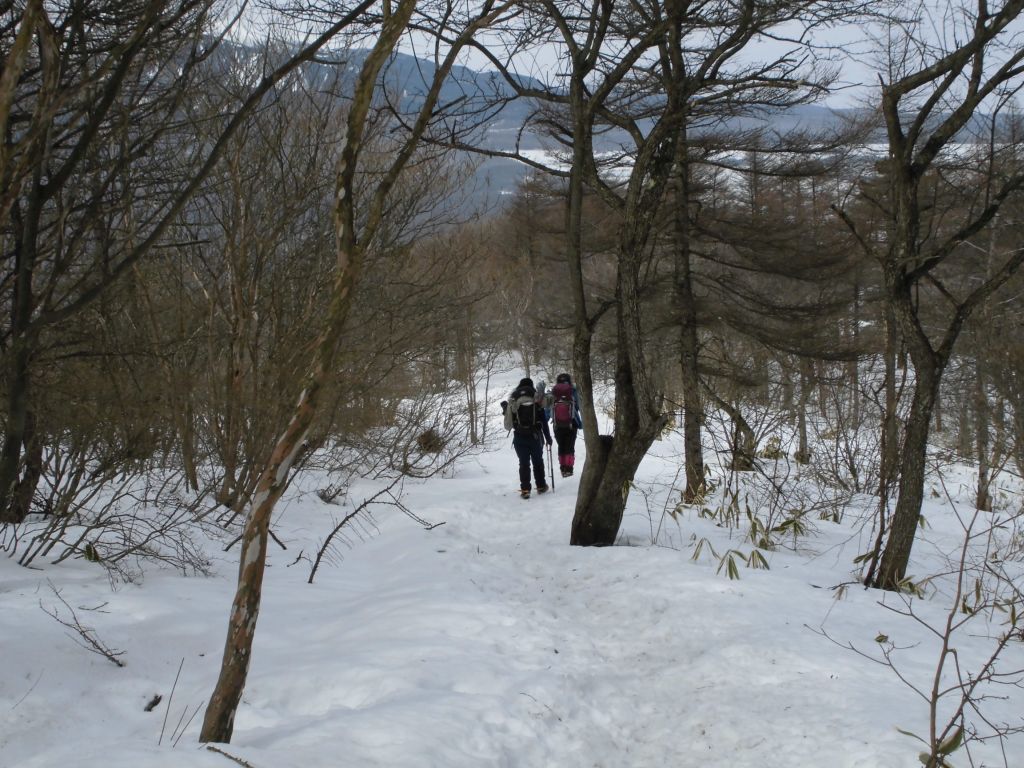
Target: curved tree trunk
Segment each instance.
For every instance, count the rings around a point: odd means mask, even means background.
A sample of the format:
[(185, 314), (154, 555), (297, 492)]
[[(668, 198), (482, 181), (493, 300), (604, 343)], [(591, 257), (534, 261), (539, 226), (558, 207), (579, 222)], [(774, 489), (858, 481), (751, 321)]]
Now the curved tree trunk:
[[(339, 340), (350, 310), (352, 293), (360, 274), (363, 260), (363, 243), (372, 242), (382, 223), (385, 203), (423, 135), (437, 105), (441, 89), (459, 53), (473, 35), (503, 13), (506, 5), (488, 3), (469, 19), (438, 68), (409, 133), (373, 189), (368, 192), (369, 204), (358, 211), (355, 196), (358, 162), (379, 74), (409, 23), (418, 0), (401, 0), (396, 4), (387, 3), (376, 42), (365, 59), (353, 89), (335, 187), (334, 214), (337, 260), (330, 303), (320, 333), (312, 342), (313, 357), (290, 422), (261, 472), (243, 534), (238, 586), (231, 611), (220, 676), (205, 715), (200, 741), (229, 742), (235, 715), (244, 688), (260, 603), (270, 518), (277, 501), (286, 486), (289, 473), (308, 435), (326, 384), (335, 372), (334, 362)], [(359, 232), (356, 228), (357, 212), (361, 213)]]
[(889, 590), (897, 590), (905, 577), (916, 532), (919, 525), (924, 494), (927, 448), (932, 414), (941, 377), (941, 368), (937, 365), (921, 365), (916, 367), (916, 376), (910, 412), (906, 425), (901, 459), (898, 498), (891, 522), (888, 539), (873, 586)]
[(303, 389), (288, 427), (278, 440), (270, 458), (260, 474), (242, 535), (238, 584), (229, 619), (228, 631), (220, 674), (205, 715), (200, 740), (204, 742), (229, 742), (232, 735), (234, 718), (245, 684), (257, 619), (260, 607), (270, 519), (276, 504), (287, 485), (288, 475), (314, 420), (324, 387), (331, 375), (338, 342), (351, 305), (350, 296), (361, 267), (361, 253), (352, 240), (348, 239), (348, 250), (340, 255), (332, 302), (326, 327), (314, 345), (314, 362), (303, 382)]
[(616, 378), (616, 423), (614, 436), (602, 435), (593, 441), (597, 449), (588, 449), (587, 459), (580, 480), (576, 508), (572, 524), (570, 544), (581, 546), (609, 546), (614, 544), (621, 524), (628, 497), (630, 485), (640, 463), (666, 422), (665, 418), (638, 418), (638, 402), (635, 396), (626, 352), (620, 344), (619, 366)]
[(355, 231), (354, 177), (371, 100), (378, 74), (409, 20), (418, 0), (403, 0), (383, 24), (378, 40), (365, 60), (356, 85), (347, 122), (347, 139), (341, 153), (335, 197), (335, 223), (338, 257), (331, 302), (322, 332), (315, 341), (312, 364), (303, 381), (303, 389), (288, 427), (278, 440), (268, 461), (260, 475), (242, 536), (238, 584), (231, 611), (220, 674), (206, 711), (200, 737), (201, 742), (227, 742), (231, 740), (235, 715), (244, 689), (261, 600), (270, 519), (277, 501), (287, 485), (288, 475), (311, 427), (326, 383), (333, 372), (337, 346), (351, 307), (351, 293), (361, 270), (362, 252)]
[[(935, 404), (948, 355), (936, 352), (919, 324), (910, 286), (903, 272), (903, 264), (912, 260), (896, 258), (886, 266), (885, 274), (888, 309), (900, 333), (914, 367), (914, 380), (910, 411), (904, 428), (899, 463), (898, 495), (886, 542), (873, 585), (886, 590), (898, 590), (904, 579), (920, 517), (923, 500), (928, 441)], [(896, 254), (917, 254), (916, 200), (905, 193), (897, 207), (902, 225), (902, 244)]]
[(630, 486), (640, 462), (668, 420), (660, 411), (660, 398), (651, 387), (650, 374), (643, 361), (639, 316), (636, 261), (628, 256), (621, 256), (617, 284), (617, 318), (618, 336), (615, 384), (615, 430), (613, 438), (603, 436), (588, 443), (588, 452), (592, 443), (599, 442), (597, 462), (589, 458), (584, 467), (571, 531), (570, 544), (586, 546), (610, 546), (615, 542), (627, 502)]
[(755, 466), (755, 457), (757, 446), (756, 436), (738, 407), (718, 395), (709, 388), (705, 387), (706, 391), (716, 404), (720, 408), (728, 415), (733, 423), (733, 434), (730, 448), (732, 456), (730, 467), (733, 471), (752, 471)]

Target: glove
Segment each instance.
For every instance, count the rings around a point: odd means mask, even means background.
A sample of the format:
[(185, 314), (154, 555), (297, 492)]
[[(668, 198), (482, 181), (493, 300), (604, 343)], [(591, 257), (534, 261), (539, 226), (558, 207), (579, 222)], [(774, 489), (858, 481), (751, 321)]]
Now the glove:
[(552, 444), (552, 439), (549, 437), (545, 437), (546, 444), (550, 447)]
[(508, 406), (508, 402), (503, 400), (500, 404), (503, 415), (506, 411)]

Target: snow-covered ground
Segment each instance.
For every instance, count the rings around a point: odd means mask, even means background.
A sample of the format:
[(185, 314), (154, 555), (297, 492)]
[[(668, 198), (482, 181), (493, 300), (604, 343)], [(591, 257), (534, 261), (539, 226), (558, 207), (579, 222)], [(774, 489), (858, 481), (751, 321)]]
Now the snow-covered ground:
[[(28, 570), (0, 556), (0, 766), (26, 768), (69, 766), (116, 768), (249, 765), (255, 768), (481, 767), (551, 768), (910, 768), (918, 765), (919, 744), (896, 729), (926, 733), (928, 706), (889, 669), (839, 646), (849, 644), (878, 656), (880, 634), (896, 643), (895, 661), (908, 681), (930, 688), (939, 641), (923, 626), (878, 604), (903, 607), (899, 599), (853, 585), (852, 558), (868, 548), (869, 531), (821, 520), (795, 550), (764, 551), (770, 570), (739, 567), (739, 580), (730, 580), (710, 551), (752, 550), (742, 536), (690, 511), (662, 523), (658, 544), (651, 542), (666, 503), (660, 494), (678, 472), (679, 442), (659, 442), (641, 470), (631, 500), (620, 546), (595, 550), (568, 546), (577, 479), (556, 480), (555, 493), (519, 500), (514, 452), (502, 432), (488, 450), (460, 464), (454, 474), (407, 486), (404, 504), (436, 527), (428, 531), (391, 506), (377, 509), (375, 534), (357, 541), (341, 560), (322, 565), (311, 586), (309, 558), (334, 523), (364, 496), (357, 486), (344, 507), (327, 505), (314, 493), (330, 479), (305, 474), (282, 505), (273, 529), (288, 550), (271, 544), (265, 593), (249, 677), (231, 744), (210, 752), (197, 743), (202, 713), (216, 679), (237, 568), (237, 548), (224, 554), (211, 543), (214, 577), (186, 577), (150, 566), (140, 583), (112, 587), (102, 567), (81, 560)], [(959, 546), (959, 528), (948, 504), (932, 496), (912, 573), (937, 572)], [(70, 617), (63, 600), (125, 663), (123, 669), (79, 646), (76, 635), (46, 613)], [(1020, 723), (1024, 694), (1011, 687), (1006, 699), (986, 703), (990, 717)], [(944, 620), (948, 600), (941, 585), (913, 610), (936, 627)], [(979, 624), (957, 637), (964, 664), (987, 647)], [(1004, 765), (997, 745), (973, 746), (975, 764)], [(1006, 651), (1007, 666), (1024, 669), (1024, 647), (1017, 641)], [(1024, 740), (1006, 745), (1009, 766), (1024, 766)], [(962, 751), (950, 759), (955, 766), (969, 765)], [(151, 712), (143, 711), (157, 693), (164, 698)]]

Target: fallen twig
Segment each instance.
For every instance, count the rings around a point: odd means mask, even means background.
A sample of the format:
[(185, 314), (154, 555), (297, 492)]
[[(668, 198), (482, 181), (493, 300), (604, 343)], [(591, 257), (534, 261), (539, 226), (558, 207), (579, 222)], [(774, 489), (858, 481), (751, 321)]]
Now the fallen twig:
[(82, 625), (74, 610), (63, 598), (60, 592), (52, 583), (48, 582), (51, 589), (55, 595), (65, 607), (71, 615), (71, 620), (67, 621), (61, 618), (57, 610), (49, 610), (40, 602), (41, 609), (63, 626), (74, 631), (80, 639), (71, 638), (79, 645), (106, 658), (119, 667), (124, 667), (125, 663), (118, 658), (126, 652), (112, 649), (99, 640), (94, 629)]
[(255, 768), (250, 763), (242, 759), (232, 755), (217, 747), (209, 744), (206, 747), (207, 750), (220, 754), (240, 765), (246, 768)]

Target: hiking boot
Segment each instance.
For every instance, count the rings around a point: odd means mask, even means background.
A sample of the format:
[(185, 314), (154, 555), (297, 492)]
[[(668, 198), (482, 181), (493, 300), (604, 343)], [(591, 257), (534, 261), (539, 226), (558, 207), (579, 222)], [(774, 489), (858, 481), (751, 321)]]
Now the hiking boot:
[(531, 494), (530, 489), (520, 489), (520, 494), (522, 499), (529, 499)]
[(570, 477), (572, 474), (572, 469), (568, 467), (561, 467), (561, 476), (564, 478)]
[(537, 486), (537, 490), (538, 494), (542, 494), (547, 492), (549, 490), (549, 486), (545, 484), (546, 485), (539, 485)]

